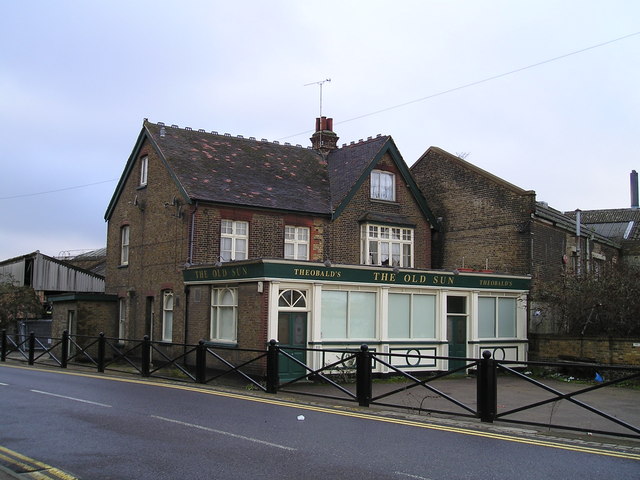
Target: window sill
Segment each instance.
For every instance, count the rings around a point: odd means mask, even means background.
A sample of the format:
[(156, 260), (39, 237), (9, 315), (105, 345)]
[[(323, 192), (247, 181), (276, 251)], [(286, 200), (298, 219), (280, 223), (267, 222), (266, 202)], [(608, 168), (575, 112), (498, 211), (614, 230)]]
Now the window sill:
[(204, 345), (208, 347), (223, 348), (237, 348), (238, 344), (237, 342), (227, 342), (216, 340), (215, 340), (204, 341)]
[(143, 184), (145, 185), (140, 185), (135, 189), (138, 190), (142, 190), (147, 188), (147, 184)]

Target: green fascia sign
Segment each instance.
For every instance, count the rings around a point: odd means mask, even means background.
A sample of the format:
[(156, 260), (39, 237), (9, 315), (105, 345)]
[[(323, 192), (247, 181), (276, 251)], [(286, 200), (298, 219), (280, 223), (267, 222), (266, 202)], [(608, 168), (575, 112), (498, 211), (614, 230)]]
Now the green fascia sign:
[(231, 262), (221, 266), (195, 267), (184, 270), (183, 275), (185, 283), (207, 283), (246, 280), (280, 279), (310, 281), (337, 282), (416, 286), (479, 289), (529, 290), (530, 277), (499, 275), (489, 275), (485, 273), (460, 273), (411, 270), (395, 272), (389, 268), (337, 267), (312, 264), (292, 263), (259, 260), (247, 262)]

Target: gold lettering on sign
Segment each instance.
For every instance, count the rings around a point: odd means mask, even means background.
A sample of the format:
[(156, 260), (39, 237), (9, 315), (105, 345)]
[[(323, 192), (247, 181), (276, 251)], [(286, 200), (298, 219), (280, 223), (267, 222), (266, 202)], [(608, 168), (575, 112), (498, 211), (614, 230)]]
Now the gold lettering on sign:
[(482, 286), (495, 287), (509, 287), (513, 286), (513, 282), (509, 280), (480, 280), (480, 285)]
[(395, 282), (396, 280), (396, 275), (395, 273), (383, 272), (374, 272), (374, 281), (391, 282)]
[(300, 268), (293, 268), (294, 275), (301, 277), (322, 278), (333, 278), (337, 279), (342, 277), (342, 272), (334, 270), (308, 269)]
[(197, 280), (207, 280), (208, 278), (208, 272), (203, 270), (199, 270), (195, 271), (195, 276)]
[(427, 279), (427, 276), (423, 274), (417, 275), (419, 274), (405, 274), (402, 280), (406, 283), (415, 283), (422, 284), (426, 283)]
[(454, 283), (454, 278), (449, 276), (434, 276), (432, 280), (432, 283), (438, 285), (453, 285)]

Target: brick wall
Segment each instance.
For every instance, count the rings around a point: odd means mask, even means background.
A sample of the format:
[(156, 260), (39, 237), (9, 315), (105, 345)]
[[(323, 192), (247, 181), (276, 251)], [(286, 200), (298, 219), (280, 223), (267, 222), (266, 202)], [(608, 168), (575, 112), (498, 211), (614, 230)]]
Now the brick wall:
[(529, 360), (554, 361), (562, 357), (573, 357), (595, 359), (597, 363), (620, 365), (640, 365), (640, 338), (582, 337), (560, 337), (554, 334), (530, 334)]
[(192, 263), (197, 264), (213, 264), (220, 258), (220, 228), (222, 219), (245, 221), (249, 222), (249, 235), (248, 258), (284, 258), (284, 225), (302, 227), (308, 227), (310, 231), (310, 239), (309, 252), (310, 260), (321, 261), (323, 257), (323, 243), (322, 233), (327, 220), (319, 217), (313, 217), (291, 214), (285, 214), (278, 212), (254, 211), (242, 208), (234, 208), (200, 205), (195, 214)]
[[(188, 257), (190, 211), (158, 155), (148, 144), (143, 144), (108, 222), (107, 242), (106, 292), (126, 299), (127, 336), (131, 338), (141, 338), (148, 333), (145, 321), (149, 311), (149, 301), (153, 304), (155, 322), (153, 326), (154, 340), (160, 339), (162, 326), (162, 291), (169, 290), (174, 291), (173, 342), (184, 342), (184, 290), (181, 272)], [(120, 265), (121, 228), (124, 224), (130, 226), (129, 264), (125, 267)], [(146, 186), (139, 187), (140, 166), (139, 158), (148, 155), (148, 181)], [(178, 203), (173, 205), (175, 197)]]
[(441, 218), (440, 231), (436, 237), (438, 244), (433, 246), (437, 254), (434, 259), (434, 267), (449, 269), (462, 268), (487, 269), (516, 274), (530, 274), (530, 228), (531, 214), (535, 208), (535, 193), (518, 188), (440, 149), (432, 147), (411, 169), (418, 185), (423, 192), (435, 216)]
[(404, 216), (412, 223), (416, 225), (414, 247), (414, 268), (431, 268), (431, 231), (429, 223), (424, 217), (410, 190), (403, 181), (399, 171), (392, 160), (389, 154), (385, 154), (376, 167), (395, 174), (396, 186), (396, 202), (377, 201), (370, 198), (370, 178), (366, 180), (352, 198), (348, 205), (333, 223), (325, 228), (325, 240), (328, 258), (334, 263), (361, 264), (360, 254), (361, 248), (360, 218), (366, 213), (390, 214)]
[(117, 304), (116, 300), (98, 301), (68, 300), (70, 301), (56, 301), (54, 305), (52, 319), (52, 337), (61, 339), (63, 331), (68, 329), (68, 319), (69, 311), (75, 311), (77, 326), (76, 335), (96, 336), (100, 333), (104, 333), (108, 337), (118, 337), (117, 312)]

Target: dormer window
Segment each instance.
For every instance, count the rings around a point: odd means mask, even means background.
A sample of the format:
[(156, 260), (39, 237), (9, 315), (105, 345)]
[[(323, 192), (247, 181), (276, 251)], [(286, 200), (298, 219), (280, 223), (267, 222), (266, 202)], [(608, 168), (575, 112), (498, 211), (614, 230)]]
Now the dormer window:
[(148, 172), (148, 158), (149, 157), (145, 156), (140, 159), (140, 181), (139, 186), (146, 186), (147, 184)]
[(370, 182), (371, 186), (370, 195), (372, 199), (391, 201), (395, 201), (395, 178), (394, 174), (388, 172), (377, 170), (373, 170), (371, 173), (371, 177)]

